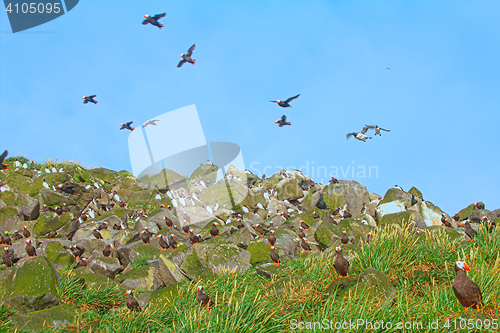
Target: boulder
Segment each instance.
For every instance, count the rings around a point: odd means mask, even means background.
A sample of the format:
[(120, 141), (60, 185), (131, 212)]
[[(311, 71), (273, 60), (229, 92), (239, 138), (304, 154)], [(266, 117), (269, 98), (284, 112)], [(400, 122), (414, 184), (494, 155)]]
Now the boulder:
[(150, 266), (143, 266), (141, 267), (133, 268), (116, 277), (115, 280), (127, 289), (131, 289), (133, 290), (137, 289), (144, 290), (156, 290), (164, 285), (163, 281), (158, 270), (154, 267)]
[(77, 307), (69, 304), (61, 304), (51, 308), (23, 314), (15, 314), (10, 317), (11, 322), (16, 326), (18, 330), (27, 331), (45, 331), (48, 326), (58, 329), (62, 329), (74, 323), (74, 322), (79, 310)]
[(47, 258), (53, 266), (54, 268), (58, 269), (62, 268), (67, 267), (73, 264), (74, 258), (72, 254), (57, 241), (53, 241), (48, 243), (45, 247), (45, 254)]
[(54, 231), (59, 229), (67, 223), (69, 223), (73, 218), (73, 213), (64, 213), (59, 216), (54, 212), (43, 212), (39, 217), (35, 224), (33, 229), (33, 233), (39, 235), (47, 235), (50, 231)]
[(164, 255), (160, 255), (160, 258), (158, 263), (158, 267), (159, 273), (163, 282), (166, 287), (170, 285), (187, 279), (181, 272), (177, 264), (171, 259)]
[(278, 265), (273, 265), (273, 263), (266, 263), (256, 267), (256, 273), (267, 278), (274, 278), (285, 275), (290, 272), (290, 268), (287, 266), (282, 264)]
[(290, 178), (287, 178), (280, 180), (276, 186), (276, 190), (278, 195), (278, 199), (281, 200), (292, 199), (299, 198), (303, 196), (302, 188), (301, 188), (300, 184), (298, 184), (296, 179)]
[(410, 208), (410, 203), (411, 198), (407, 193), (400, 190), (396, 188), (390, 188), (386, 193), (383, 198), (378, 204), (376, 210), (376, 217), (379, 222), (383, 216), (387, 214), (390, 214), (404, 212), (406, 208)]
[(239, 247), (245, 249), (248, 247), (253, 238), (253, 236), (252, 236), (247, 228), (242, 228), (232, 234), (231, 235), (228, 239), (228, 240), (232, 242)]
[(54, 269), (47, 258), (42, 256), (38, 256), (33, 259), (11, 268), (4, 271), (0, 274), (0, 302), (15, 309), (20, 313), (30, 312), (49, 308), (58, 304), (57, 293), (57, 283), (58, 277)]
[(416, 187), (412, 187), (407, 193), (411, 195), (413, 195), (418, 198), (422, 201), (423, 201), (423, 196), (421, 192), (422, 191), (419, 191)]
[(420, 228), (425, 228), (427, 225), (423, 221), (420, 215), (416, 212), (412, 210), (405, 211), (396, 213), (386, 214), (379, 220), (379, 226), (387, 224), (396, 224), (401, 227), (404, 223), (408, 223), (412, 221), (416, 222), (416, 226)]
[(112, 279), (120, 272), (124, 269), (117, 258), (111, 258), (101, 257), (93, 260), (87, 264), (90, 269), (94, 272), (105, 276)]
[(324, 187), (323, 192), (323, 199), (329, 209), (335, 209), (339, 207), (343, 207), (347, 202), (348, 205), (348, 210), (355, 219), (361, 216), (361, 211), (363, 204), (367, 205), (370, 201), (370, 196), (365, 186), (356, 181), (348, 180), (340, 180), (338, 184), (330, 184)]
[(176, 283), (163, 288), (157, 290), (152, 292), (149, 301), (149, 306), (156, 308), (163, 308), (172, 304), (179, 297), (180, 291), (182, 284)]
[(253, 264), (264, 261), (266, 261), (270, 260), (270, 245), (262, 240), (263, 239), (258, 239), (250, 242), (247, 249), (251, 254), (251, 256), (250, 263)]

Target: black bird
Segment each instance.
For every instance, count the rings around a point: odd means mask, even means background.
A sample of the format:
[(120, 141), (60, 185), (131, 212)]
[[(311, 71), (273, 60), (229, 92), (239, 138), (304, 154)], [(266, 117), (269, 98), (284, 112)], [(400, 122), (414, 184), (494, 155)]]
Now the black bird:
[(98, 230), (94, 227), (92, 232), (93, 236), (97, 239), (103, 239), (103, 238), (99, 231), (96, 231)]
[(49, 238), (51, 239), (57, 236), (57, 231), (50, 231), (48, 235)]
[(144, 244), (149, 244), (149, 237), (147, 233), (143, 230), (142, 232), (141, 230), (141, 238)]
[(56, 206), (55, 211), (59, 216), (62, 215), (63, 211), (62, 209)]
[(301, 246), (304, 250), (305, 254), (306, 253), (310, 252), (310, 246), (306, 243), (307, 239), (306, 238), (302, 238), (301, 241)]
[(75, 190), (75, 185), (59, 184), (56, 188), (61, 191), (70, 194), (77, 195), (76, 191)]
[(320, 216), (314, 211), (313, 214), (313, 218), (315, 219), (319, 219)]
[(477, 209), (480, 210), (484, 210), (485, 208), (485, 206), (483, 202), (477, 202), (474, 204)]
[(140, 310), (140, 307), (138, 301), (134, 298), (132, 294), (132, 290), (128, 290), (125, 294), (129, 296), (128, 297), (126, 301), (127, 308), (132, 311), (136, 311)]
[(451, 224), (446, 217), (446, 215), (444, 214), (442, 214), (441, 221), (443, 225), (447, 227), (452, 228), (452, 225)]
[(279, 100), (271, 101), (269, 102), (273, 102), (276, 103), (280, 106), (285, 108), (288, 107), (292, 108), (292, 106), (288, 103), (295, 99), (299, 97), (300, 95), (299, 93), (298, 95), (291, 97), (284, 101)]
[(0, 170), (7, 169), (8, 166), (10, 166), (10, 164), (3, 164), (4, 159), (7, 157), (8, 153), (8, 152), (6, 149), (2, 154), (1, 156), (0, 154)]
[(241, 221), (241, 219), (237, 219), (238, 225), (237, 223), (237, 228), (240, 229), (244, 228), (244, 225)]
[(87, 260), (89, 259), (85, 258), (81, 258), (81, 262), (80, 260), (75, 267), (75, 269), (80, 267), (84, 267), (87, 266)]
[(165, 222), (167, 226), (167, 228), (171, 228), (173, 225), (173, 223), (171, 219), (166, 216), (164, 217), (163, 218), (163, 219)]
[(291, 125), (291, 123), (286, 121), (286, 115), (283, 115), (280, 120), (275, 121), (275, 124), (279, 124), (279, 127), (282, 127), (286, 125)]
[(465, 228), (465, 232), (470, 239), (467, 241), (472, 241), (477, 235), (477, 231), (473, 229), (470, 225), (468, 221), (464, 221), (460, 226), (464, 226)]
[(217, 227), (218, 226), (220, 225), (216, 222), (215, 223), (214, 221), (213, 226), (210, 230), (210, 235), (211, 233), (212, 238), (217, 237), (219, 237), (219, 231)]
[(197, 235), (195, 235), (193, 230), (191, 229), (190, 228), (189, 233), (190, 241), (192, 242), (192, 246), (196, 245), (199, 241), (199, 239)]
[(260, 235), (258, 236), (264, 236), (268, 231), (263, 228), (260, 224), (255, 224), (254, 227), (255, 231)]
[(96, 95), (93, 95), (89, 96), (85, 96), (81, 98), (84, 100), (83, 103), (86, 104), (89, 102), (96, 104), (99, 102), (93, 99), (97, 96)]
[(176, 251), (178, 250), (176, 246), (175, 234), (174, 236), (173, 233), (169, 239), (169, 244), (171, 248), (170, 252), (171, 251)]
[(11, 267), (13, 266), (12, 257), (10, 253), (9, 254), (9, 249), (8, 247), (4, 247), (3, 261), (6, 266), (7, 267)]
[(12, 241), (10, 236), (9, 236), (7, 231), (5, 231), (5, 233), (1, 235), (2, 237), (2, 244), (7, 246), (11, 246), (12, 245)]
[(271, 246), (270, 256), (273, 262), (273, 265), (279, 265), (280, 263), (278, 254), (275, 251), (275, 247), (273, 246)]
[(188, 50), (186, 54), (183, 53), (178, 56), (184, 58), (178, 63), (177, 67), (180, 68), (184, 63), (188, 62), (194, 65), (196, 62), (195, 60), (191, 58), (193, 50), (195, 49), (195, 44), (193, 44)]
[(378, 127), (380, 126), (374, 125), (366, 125), (365, 123), (365, 126), (371, 129), (375, 129), (375, 136), (377, 135), (381, 136), (380, 131), (381, 130), (388, 132), (390, 132), (390, 130), (385, 129)]
[(73, 245), (72, 248), (72, 253), (76, 258), (80, 257), (83, 253), (85, 251), (83, 251), (75, 245)]
[[(301, 227), (305, 230), (307, 230), (309, 227), (305, 222), (301, 220), (300, 223), (300, 227)], [(319, 216), (318, 217), (319, 219)]]
[(301, 238), (301, 239), (306, 237), (305, 232), (304, 234), (304, 229), (303, 227), (299, 227), (299, 231), (297, 233), (298, 237)]
[(23, 234), (25, 238), (29, 238), (31, 235), (30, 231), (27, 229), (27, 226), (24, 226)]
[(156, 122), (160, 121), (158, 120), (150, 120), (146, 121), (143, 127), (145, 128), (146, 126), (150, 125), (157, 126)]
[(203, 291), (203, 287), (201, 286), (199, 286), (197, 287), (198, 293), (196, 297), (196, 300), (204, 306), (212, 306), (214, 303), (209, 296), (207, 296)]
[(327, 206), (323, 199), (323, 193), (321, 193), (320, 196), (320, 198), (316, 206), (320, 209), (327, 209)]
[(270, 245), (274, 246), (276, 241), (275, 232), (276, 231), (272, 230), (271, 229), (270, 234), (268, 238), (268, 242), (269, 240)]
[(130, 121), (130, 122), (120, 124), (121, 127), (120, 130), (125, 129), (129, 129), (127, 130), (133, 131), (134, 129), (134, 128), (130, 126), (133, 122), (134, 121)]
[(104, 256), (109, 258), (111, 254), (111, 249), (113, 249), (114, 248), (112, 244), (108, 244), (103, 250), (102, 252)]
[(158, 27), (160, 29), (165, 26), (158, 22), (159, 19), (166, 16), (166, 13), (161, 13), (163, 14), (157, 14), (154, 16), (146, 15), (142, 16), (146, 19), (144, 20), (143, 20), (142, 24), (145, 25), (149, 23), (153, 25)]
[(356, 138), (357, 140), (361, 141), (366, 142), (367, 139), (373, 139), (365, 134), (367, 132), (368, 128), (369, 127), (365, 126), (362, 131), (358, 132), (359, 133), (354, 132), (350, 133), (347, 134), (346, 137), (348, 139), (352, 136)]
[(35, 247), (32, 246), (31, 241), (30, 239), (29, 239), (25, 241), (26, 246), (25, 249), (29, 257), (27, 260), (32, 259), (36, 256), (36, 251)]
[(343, 235), (341, 239), (342, 244), (346, 245), (349, 244), (349, 239), (347, 235), (346, 231), (343, 231)]
[(467, 312), (468, 307), (476, 307), (477, 311), (478, 309), (483, 306), (482, 301), (482, 296), (481, 291), (478, 285), (473, 281), (468, 278), (466, 271), (471, 271), (469, 266), (464, 260), (460, 260), (455, 263), (454, 269), (455, 267), (456, 276), (453, 282), (452, 288), (456, 297), (464, 308), (465, 312)]
[(160, 235), (157, 236), (158, 242), (158, 244), (163, 248), (159, 251), (161, 252), (165, 251), (169, 246), (169, 245), (161, 235)]
[(342, 250), (340, 246), (336, 247), (337, 256), (334, 262), (334, 267), (336, 271), (340, 278), (349, 276), (348, 273), (349, 263), (343, 256)]
[(23, 238), (24, 237), (20, 234), (19, 233), (17, 230), (15, 230), (11, 237), (13, 237), (11, 238), (15, 240), (14, 241), (18, 240)]

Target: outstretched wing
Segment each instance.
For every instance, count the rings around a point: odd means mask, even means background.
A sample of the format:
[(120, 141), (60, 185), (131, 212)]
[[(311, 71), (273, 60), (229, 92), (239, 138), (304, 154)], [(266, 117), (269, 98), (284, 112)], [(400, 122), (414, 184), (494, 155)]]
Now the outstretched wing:
[(182, 65), (187, 61), (183, 59), (183, 60), (180, 61), (177, 66), (178, 68), (181, 67), (182, 67)]
[(82, 102), (85, 104), (89, 103), (88, 102), (88, 99), (86, 99)]
[(157, 20), (167, 15), (165, 14), (167, 13), (163, 13), (161, 14), (155, 14), (157, 15), (153, 16), (153, 19)]
[(187, 53), (187, 55), (190, 57), (191, 56), (193, 51), (195, 48), (195, 44), (193, 44), (189, 49)]
[(384, 129), (379, 127), (379, 129), (387, 132), (390, 132), (390, 130)]
[(373, 129), (377, 127), (374, 125), (366, 125), (365, 123), (365, 127), (367, 127), (371, 129)]
[(7, 157), (8, 153), (8, 152), (9, 151), (5, 150), (0, 157), (0, 162), (1, 164), (6, 157)]
[(369, 128), (369, 127), (365, 125), (366, 126), (362, 128), (364, 129), (359, 133), (364, 134), (365, 134)]
[(349, 133), (346, 135), (346, 139), (348, 139), (352, 136), (355, 136), (357, 134), (355, 133)]
[(92, 95), (88, 97), (92, 98), (95, 98), (97, 96), (95, 95)]
[(129, 126), (134, 122), (132, 121), (126, 123), (127, 125), (128, 126)]
[(146, 19), (144, 20), (143, 20), (142, 24), (145, 25), (149, 23), (149, 21), (150, 20)]
[(287, 103), (288, 103), (293, 100), (299, 97), (301, 95), (299, 94), (297, 95), (289, 98), (284, 102)]

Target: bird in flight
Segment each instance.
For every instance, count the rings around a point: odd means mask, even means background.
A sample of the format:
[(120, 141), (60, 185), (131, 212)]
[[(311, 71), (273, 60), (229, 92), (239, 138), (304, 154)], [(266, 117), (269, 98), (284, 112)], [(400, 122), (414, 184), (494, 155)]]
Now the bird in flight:
[(283, 115), (280, 119), (275, 122), (275, 124), (279, 124), (279, 127), (282, 127), (286, 125), (291, 125), (291, 123), (286, 121), (286, 115)]
[(388, 66), (387, 65), (386, 69), (390, 70), (390, 67)]
[(92, 95), (90, 96), (85, 96), (81, 98), (84, 100), (83, 103), (86, 104), (89, 102), (96, 104), (99, 103), (93, 99), (97, 96), (96, 95)]
[(134, 121), (130, 121), (130, 122), (120, 124), (121, 127), (120, 130), (124, 129), (128, 129), (132, 131), (134, 130), (134, 128), (130, 126), (133, 122)]
[(155, 123), (159, 121), (160, 120), (149, 120), (145, 122), (144, 127), (149, 126), (147, 125), (151, 125), (155, 126), (158, 125)]
[(380, 131), (382, 130), (388, 132), (389, 132), (391, 131), (380, 127), (376, 125), (366, 125), (365, 123), (365, 127), (367, 127), (371, 129), (374, 129), (375, 131), (375, 135), (377, 135), (381, 136)]
[(369, 126), (365, 126), (362, 131), (358, 132), (359, 133), (354, 132), (350, 133), (347, 134), (346, 137), (348, 139), (352, 136), (353, 136), (358, 140), (365, 142), (366, 142), (367, 139), (371, 139), (371, 137), (369, 137), (365, 134), (369, 128), (367, 127)]
[(288, 103), (295, 99), (299, 97), (300, 95), (299, 93), (298, 95), (291, 97), (284, 101), (279, 100), (271, 101), (269, 102), (273, 102), (276, 103), (280, 106), (286, 108), (284, 107), (288, 107), (292, 108), (292, 106)]
[(159, 19), (167, 15), (165, 14), (167, 13), (163, 13), (161, 14), (157, 14), (154, 16), (146, 15), (142, 16), (146, 19), (141, 23), (144, 25), (148, 24), (149, 23), (153, 25), (158, 27), (160, 29), (165, 26), (158, 22)]
[(192, 53), (195, 48), (195, 44), (193, 44), (188, 50), (186, 54), (183, 53), (178, 56), (183, 58), (179, 63), (177, 66), (178, 67), (182, 67), (183, 64), (187, 62), (188, 62), (194, 65), (196, 62), (195, 60), (191, 58)]

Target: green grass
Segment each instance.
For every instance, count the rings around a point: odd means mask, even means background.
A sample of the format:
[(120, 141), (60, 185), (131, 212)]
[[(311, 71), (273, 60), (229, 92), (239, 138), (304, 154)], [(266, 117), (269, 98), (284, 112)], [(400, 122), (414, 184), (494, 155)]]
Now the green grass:
[(143, 266), (147, 265), (148, 259), (147, 257), (141, 257), (143, 256), (139, 257), (130, 265), (134, 268)]
[[(254, 269), (241, 273), (227, 272), (215, 279), (181, 284), (178, 295), (171, 304), (159, 308), (149, 307), (133, 314), (124, 306), (126, 298), (120, 286), (82, 288), (82, 282), (69, 270), (62, 270), (58, 289), (60, 302), (76, 305), (80, 310), (75, 324), (68, 328), (70, 332), (285, 332), (293, 332), (291, 324), (301, 322), (324, 323), (325, 318), (333, 324), (358, 320), (374, 323), (382, 321), (393, 323), (394, 328), (369, 330), (366, 326), (339, 331), (352, 332), (416, 332), (431, 331), (426, 325), (437, 320), (442, 325), (448, 320), (453, 320), (464, 314), (463, 309), (454, 295), (451, 286), (455, 275), (453, 266), (457, 259), (465, 259), (471, 267), (469, 277), (479, 285), (483, 295), (484, 307), (479, 313), (486, 318), (500, 318), (500, 259), (498, 252), (500, 241), (500, 227), (491, 234), (480, 232), (475, 241), (453, 240), (444, 232), (415, 235), (406, 228), (401, 229), (385, 228), (375, 233), (369, 245), (361, 248), (355, 257), (350, 259), (350, 276), (361, 273), (370, 266), (386, 272), (398, 294), (391, 305), (369, 296), (365, 290), (355, 296), (339, 297), (334, 294), (328, 298), (323, 295), (328, 287), (337, 277), (333, 265), (334, 258), (322, 254), (305, 256), (287, 263), (290, 268), (284, 275), (273, 279), (266, 279), (256, 274)], [(197, 285), (203, 285), (205, 293), (214, 299), (216, 305), (208, 311), (195, 301)], [(311, 280), (312, 284), (303, 284), (292, 281), (284, 286), (279, 294), (269, 287), (280, 278), (295, 276)], [(5, 325), (9, 310), (0, 307), (0, 325)], [(408, 325), (405, 330), (396, 329), (396, 325)], [(305, 329), (300, 332), (314, 331)]]

